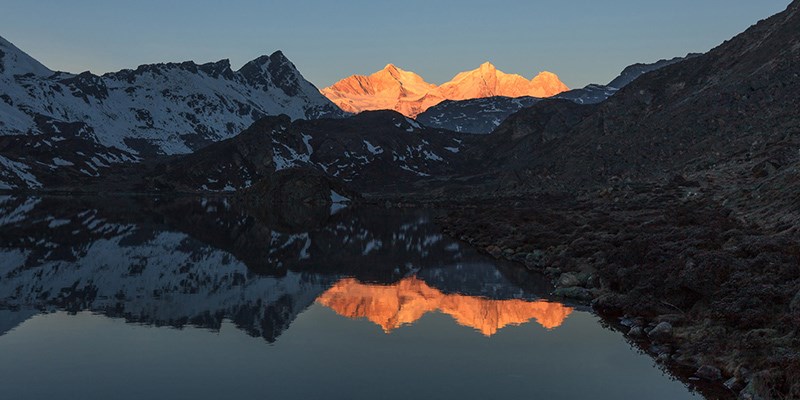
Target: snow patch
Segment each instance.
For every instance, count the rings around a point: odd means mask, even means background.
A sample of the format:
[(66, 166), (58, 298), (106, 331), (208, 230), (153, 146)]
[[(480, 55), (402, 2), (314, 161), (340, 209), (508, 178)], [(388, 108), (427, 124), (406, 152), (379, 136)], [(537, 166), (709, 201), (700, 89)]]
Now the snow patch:
[(331, 194), (330, 196), (331, 202), (335, 204), (340, 203), (347, 203), (351, 201), (350, 199), (340, 194), (333, 190), (331, 190)]
[[(0, 166), (4, 167), (8, 171), (14, 174), (26, 184), (28, 188), (41, 188), (42, 184), (37, 179), (30, 171), (30, 167), (23, 163), (9, 159), (3, 156), (0, 156)], [(0, 176), (2, 176), (2, 170), (0, 170)]]
[(363, 139), (363, 143), (367, 146), (367, 150), (374, 155), (378, 155), (383, 153), (384, 151), (380, 146), (376, 146), (372, 145), (369, 141)]
[(57, 166), (72, 166), (75, 164), (71, 162), (57, 157), (52, 159), (53, 164)]

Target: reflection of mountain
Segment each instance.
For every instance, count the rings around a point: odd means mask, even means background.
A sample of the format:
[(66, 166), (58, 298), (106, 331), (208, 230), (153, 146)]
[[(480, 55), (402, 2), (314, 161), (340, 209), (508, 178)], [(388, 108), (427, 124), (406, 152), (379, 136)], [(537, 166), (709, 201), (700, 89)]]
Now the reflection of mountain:
[(37, 312), (31, 310), (19, 311), (4, 310), (0, 310), (0, 336), (4, 335), (24, 322), (33, 316), (37, 314)]
[(26, 253), (0, 249), (0, 308), (49, 310), (56, 309), (77, 312), (87, 310), (144, 324), (179, 327), (191, 325), (217, 330), (225, 319), (229, 320), (251, 335), (274, 341), (297, 315), (307, 308), (336, 278), (321, 275), (289, 272), (283, 277), (256, 276), (228, 253), (203, 244), (182, 233), (162, 231), (128, 229), (125, 233), (87, 243), (83, 253), (74, 261), (48, 261), (28, 268), (16, 262)]
[(242, 210), (232, 198), (79, 198), (38, 197), (22, 198), (0, 197), (0, 311), (0, 327), (0, 332), (8, 331), (35, 313), (46, 310), (91, 311), (137, 323), (180, 328), (189, 325), (217, 330), (226, 319), (250, 335), (274, 341), (316, 298), (345, 276), (364, 282), (391, 284), (410, 276), (443, 297), (457, 292), (486, 298), (534, 300), (548, 290), (540, 280), (516, 274), (445, 238), (431, 220), (429, 211), (346, 209), (334, 213), (310, 213), (315, 219), (296, 224), (283, 217), (285, 210)]
[(453, 317), (458, 324), (474, 328), (486, 336), (491, 336), (506, 326), (523, 324), (534, 319), (545, 328), (552, 329), (560, 326), (573, 310), (560, 304), (543, 301), (527, 301), (519, 299), (498, 300), (455, 294), (446, 294), (430, 286), (425, 282), (415, 277), (410, 277), (392, 285), (363, 284), (354, 279), (343, 279), (319, 297), (318, 302), (332, 309), (339, 314), (349, 318), (365, 318), (381, 326), (387, 333), (404, 325), (413, 323), (429, 312), (439, 311)]

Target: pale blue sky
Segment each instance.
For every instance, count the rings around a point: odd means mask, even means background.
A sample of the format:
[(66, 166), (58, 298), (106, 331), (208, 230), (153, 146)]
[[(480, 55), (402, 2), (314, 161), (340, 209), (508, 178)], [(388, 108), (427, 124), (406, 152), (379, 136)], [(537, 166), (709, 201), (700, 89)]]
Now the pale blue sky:
[(625, 0), (483, 0), (395, 0), (390, 2), (358, 0), (308, 0), (304, 1), (208, 0), (177, 1), (161, 0), (0, 0), (0, 35), (52, 68), (77, 73), (87, 70), (99, 73), (134, 67), (144, 63), (193, 60), (204, 63), (229, 57), (235, 69), (255, 57), (282, 49), (306, 77), (321, 88), (353, 73), (367, 74), (380, 69), (388, 62), (418, 73), (433, 83), (442, 83), (461, 71), (476, 68), (481, 62), (490, 61), (505, 71), (530, 77), (545, 69), (556, 73), (572, 88), (591, 83), (608, 83), (623, 67), (636, 62), (646, 62), (708, 50), (760, 20), (785, 9), (791, 0), (681, 0), (659, 1)]

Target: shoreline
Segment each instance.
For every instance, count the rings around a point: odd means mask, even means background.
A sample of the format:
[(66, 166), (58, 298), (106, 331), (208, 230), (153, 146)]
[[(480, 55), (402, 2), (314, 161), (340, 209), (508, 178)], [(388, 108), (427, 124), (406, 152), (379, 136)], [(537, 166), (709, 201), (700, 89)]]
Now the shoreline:
[[(686, 196), (685, 186), (669, 185), (606, 195), (572, 197), (541, 193), (537, 195), (473, 199), (449, 204), (433, 197), (366, 197), (352, 206), (388, 208), (431, 208), (439, 210), (435, 221), (443, 233), (497, 259), (509, 261), (524, 271), (543, 274), (554, 283), (553, 299), (589, 306), (609, 327), (623, 334), (627, 341), (652, 357), (665, 370), (709, 398), (769, 398), (770, 393), (787, 394), (798, 388), (792, 379), (800, 370), (800, 304), (796, 272), (800, 265), (800, 238), (796, 232), (780, 232), (752, 225), (710, 197)], [(128, 193), (50, 193), (36, 193), (46, 197), (130, 198)], [(138, 193), (133, 197), (216, 197), (237, 199), (235, 194)], [(36, 196), (32, 193), (8, 193), (12, 196)]]
[[(505, 259), (548, 276), (556, 286), (554, 295), (591, 304), (593, 310), (623, 333), (627, 339), (690, 385), (697, 387), (710, 398), (767, 399), (793, 395), (799, 389), (795, 379), (800, 371), (800, 335), (800, 293), (792, 280), (800, 263), (797, 234), (748, 225), (731, 210), (720, 206), (710, 198), (686, 198), (682, 186), (667, 186), (619, 197), (582, 198), (573, 200), (543, 199), (528, 200), (499, 198), (490, 203), (454, 208), (437, 221), (445, 233), (499, 259)], [(764, 289), (772, 297), (765, 300)]]

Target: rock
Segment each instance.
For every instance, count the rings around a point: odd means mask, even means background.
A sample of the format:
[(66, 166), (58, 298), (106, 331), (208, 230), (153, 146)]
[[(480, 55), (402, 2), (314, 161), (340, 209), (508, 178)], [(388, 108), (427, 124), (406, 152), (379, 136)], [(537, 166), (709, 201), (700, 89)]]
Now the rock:
[(753, 177), (762, 178), (773, 175), (777, 170), (779, 166), (772, 162), (768, 161), (763, 161), (752, 168)]
[(589, 283), (592, 278), (593, 277), (591, 273), (585, 272), (581, 272), (576, 275), (576, 277), (578, 280), (580, 286), (586, 287)]
[(637, 338), (644, 336), (644, 332), (642, 327), (638, 326), (634, 326), (629, 330), (628, 335), (628, 336), (632, 337)]
[(573, 299), (584, 301), (592, 300), (593, 296), (587, 289), (578, 287), (568, 287), (564, 288), (558, 288), (552, 293), (556, 296)]
[(670, 355), (667, 353), (662, 353), (658, 355), (656, 359), (656, 362), (660, 364), (667, 364), (670, 360)]
[(723, 385), (730, 390), (734, 391), (734, 392), (739, 390), (743, 388), (743, 386), (741, 382), (735, 377), (731, 377), (731, 378), (726, 381), (725, 381)]
[(752, 371), (748, 368), (742, 365), (740, 365), (736, 370), (734, 374), (739, 380), (745, 383), (749, 383), (752, 379)]
[(796, 315), (800, 315), (800, 291), (798, 291), (798, 292), (794, 297), (790, 304), (790, 312)]
[(653, 340), (658, 341), (666, 341), (671, 339), (673, 334), (673, 329), (672, 325), (668, 322), (661, 322), (648, 332), (648, 336)]
[(763, 397), (759, 396), (756, 389), (755, 390), (755, 385), (754, 381), (751, 381), (739, 394), (738, 398), (741, 400), (764, 400)]
[(668, 322), (671, 324), (675, 324), (681, 322), (685, 318), (683, 314), (665, 314), (657, 317), (656, 320), (659, 322)]
[(563, 274), (558, 278), (557, 286), (564, 288), (569, 288), (573, 287), (580, 286), (580, 281), (576, 275), (576, 274), (569, 272)]
[(544, 260), (545, 256), (544, 252), (540, 250), (535, 250), (527, 254), (525, 258), (525, 265), (530, 268), (544, 268), (545, 264)]
[(695, 376), (702, 379), (709, 381), (718, 381), (722, 379), (722, 375), (720, 370), (713, 366), (707, 365), (703, 365), (696, 371)]
[(672, 353), (672, 349), (670, 346), (666, 345), (661, 345), (655, 344), (650, 346), (647, 350), (650, 354), (654, 355), (658, 355), (666, 353), (666, 354), (670, 354)]
[(747, 347), (754, 348), (765, 346), (769, 346), (770, 344), (774, 344), (777, 339), (780, 335), (778, 331), (774, 329), (753, 329), (744, 334), (743, 343), (745, 343)]
[(502, 251), (498, 246), (494, 245), (491, 245), (487, 247), (486, 246), (485, 250), (494, 257), (498, 258), (502, 255)]
[(545, 269), (545, 274), (549, 276), (556, 276), (562, 273), (560, 268), (550, 267), (549, 267)]

